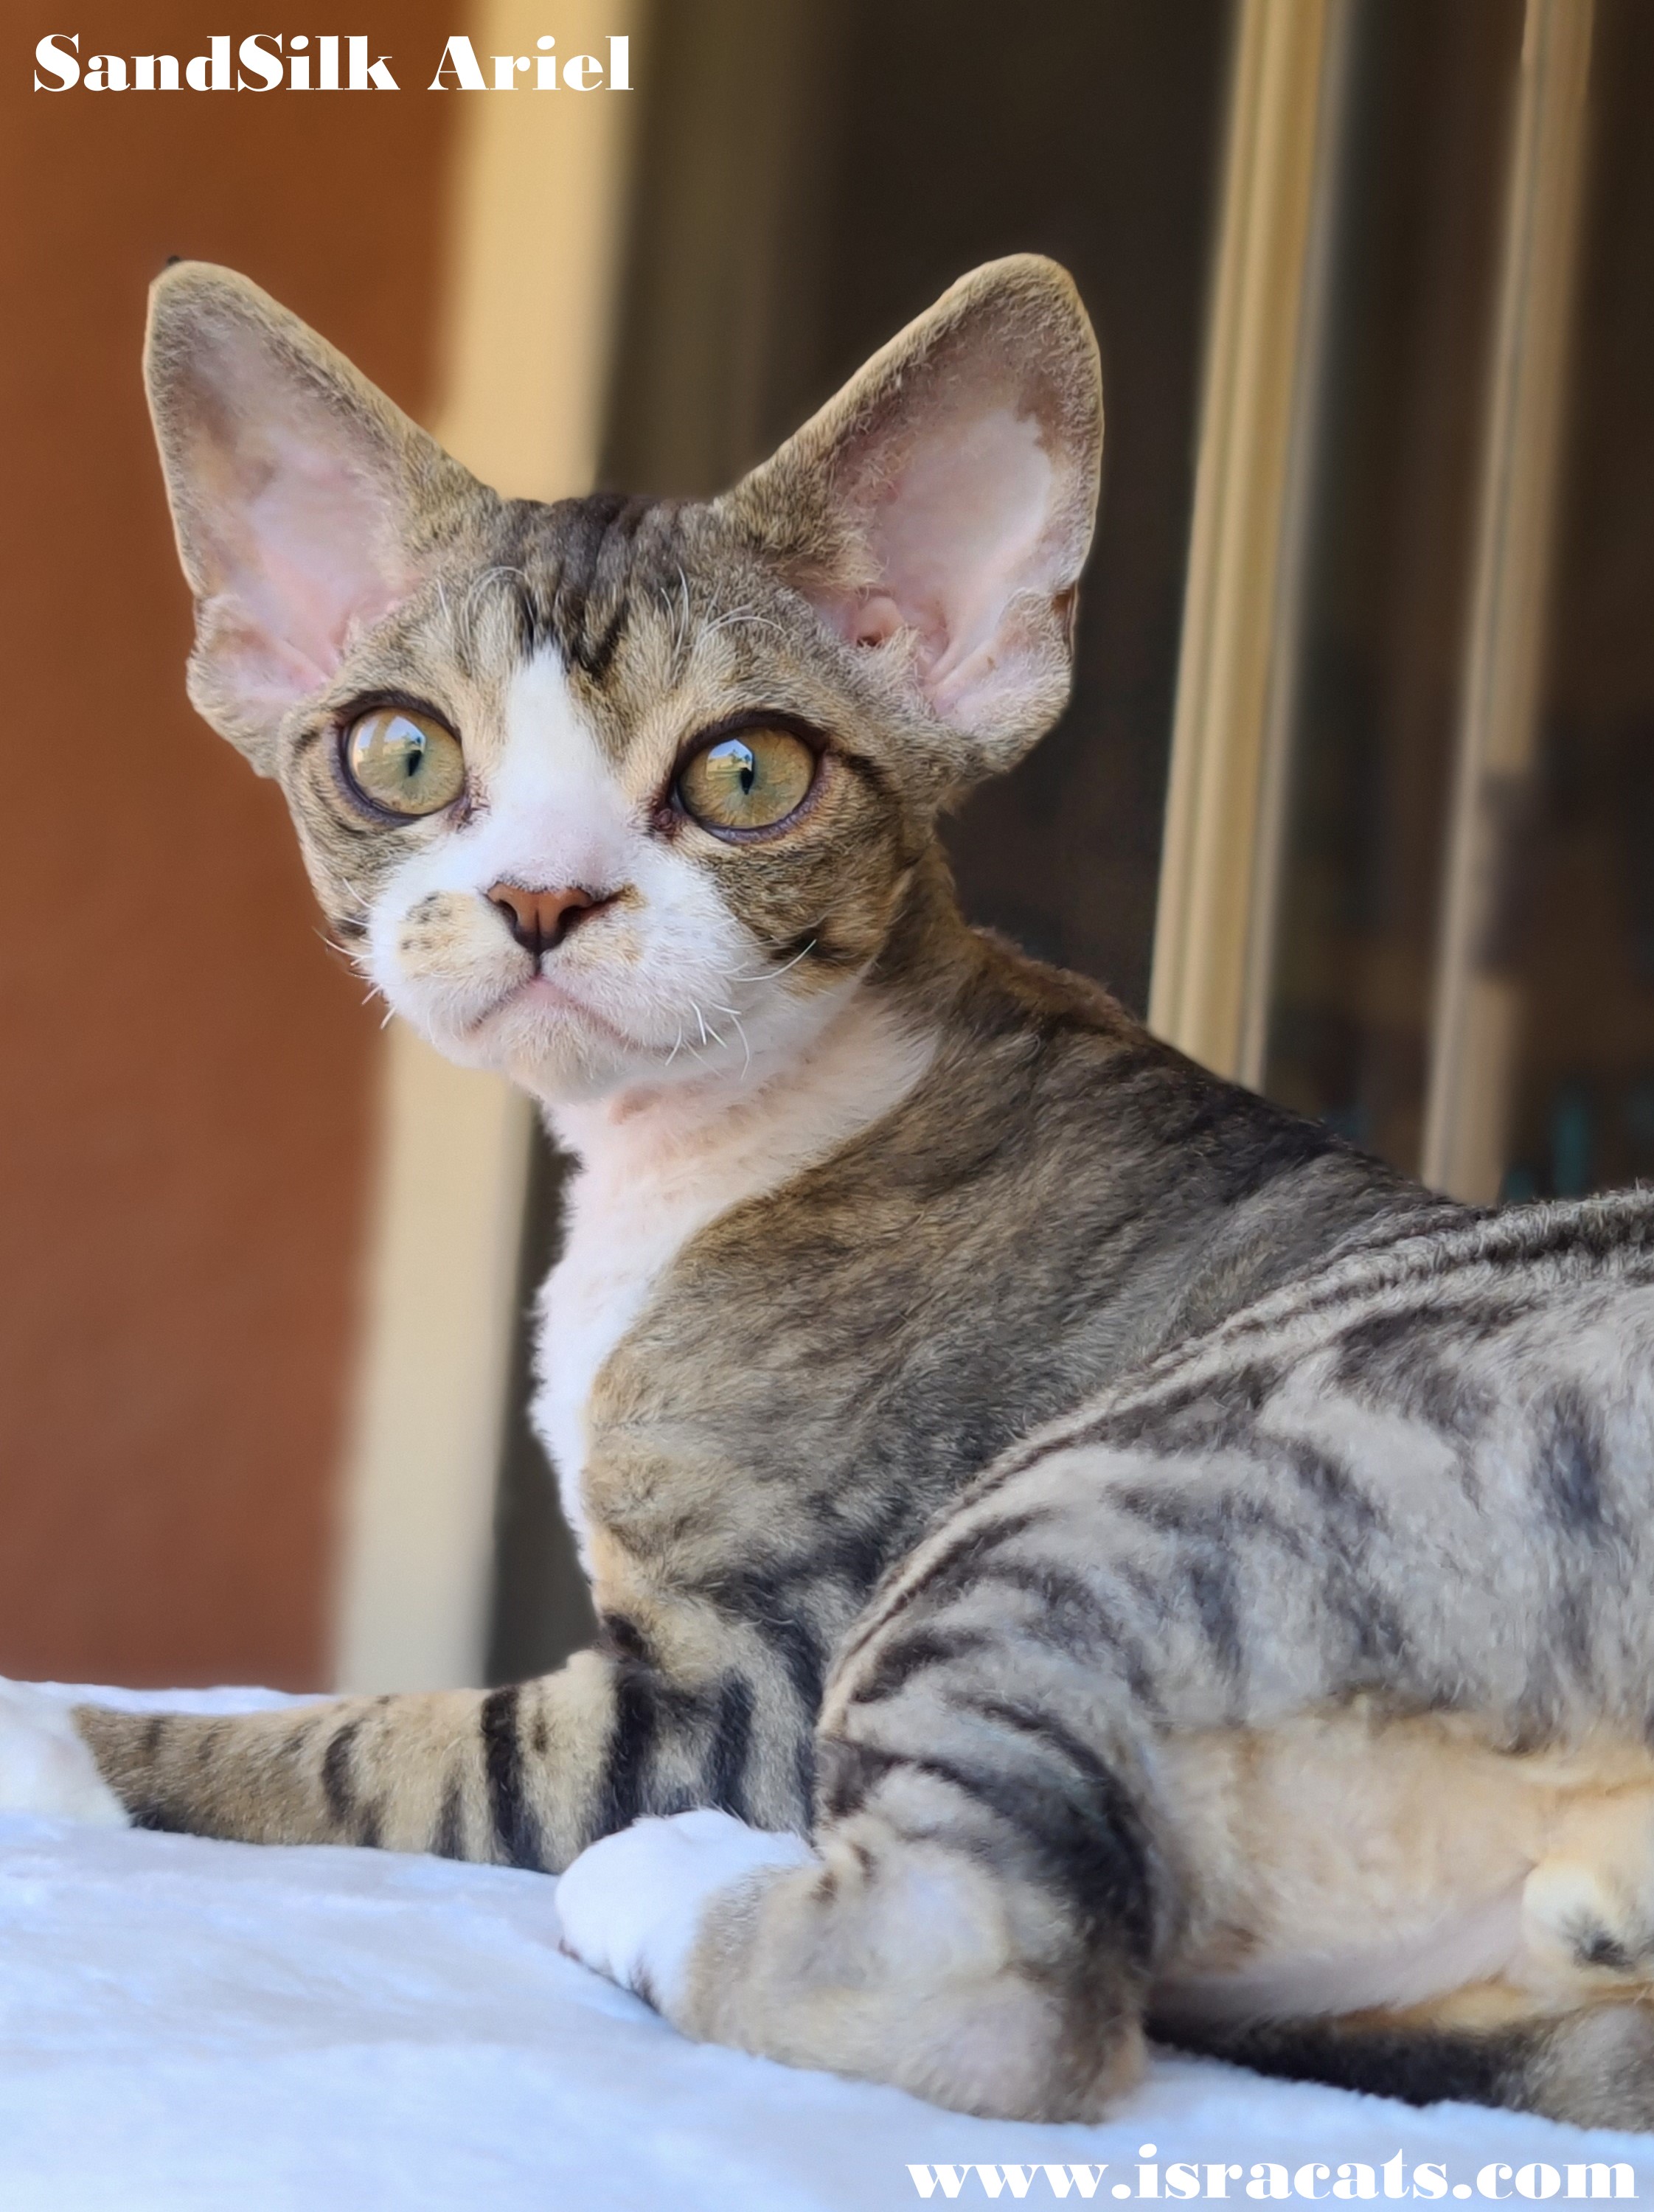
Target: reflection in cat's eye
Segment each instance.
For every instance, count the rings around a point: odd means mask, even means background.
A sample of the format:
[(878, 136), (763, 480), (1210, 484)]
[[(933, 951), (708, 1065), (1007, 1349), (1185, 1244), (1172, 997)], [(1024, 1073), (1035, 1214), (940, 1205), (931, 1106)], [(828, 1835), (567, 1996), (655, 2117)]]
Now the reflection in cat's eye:
[(378, 708), (361, 716), (350, 726), (343, 752), (348, 775), (361, 793), (378, 808), (408, 817), (429, 815), (448, 806), (459, 795), (465, 782), (464, 758), (459, 741), (446, 726), (430, 715), (399, 708)]
[(817, 756), (801, 738), (782, 728), (762, 726), (742, 729), (705, 746), (688, 761), (678, 779), (678, 795), (684, 810), (704, 826), (713, 830), (750, 830), (775, 827), (797, 809), (809, 792), (817, 773)]

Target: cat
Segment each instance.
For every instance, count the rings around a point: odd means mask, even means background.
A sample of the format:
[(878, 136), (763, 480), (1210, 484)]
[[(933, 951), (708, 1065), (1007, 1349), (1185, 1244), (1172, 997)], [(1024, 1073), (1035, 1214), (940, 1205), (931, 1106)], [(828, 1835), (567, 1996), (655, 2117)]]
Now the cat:
[(994, 2116), (1095, 2119), (1138, 2078), (1148, 2033), (1269, 2069), (1414, 2098), (1463, 2097), (1611, 2125), (1654, 2127), (1654, 1197), (1481, 1212), (1451, 1204), (1157, 1042), (1095, 984), (1037, 964), (961, 919), (937, 832), (943, 811), (1027, 751), (1067, 701), (1075, 604), (1098, 497), (1103, 416), (1097, 346), (1072, 282), (1048, 260), (1015, 256), (963, 278), (772, 457), (717, 500), (505, 500), (476, 482), (321, 340), (238, 274), (184, 262), (154, 288), (147, 379), (181, 556), (198, 609), (191, 698), (285, 793), (329, 927), (396, 1011), (447, 1054), (525, 1085), (575, 1165), (564, 1252), (544, 1292), (535, 1411), (594, 1590), (600, 1639), (549, 1678), (487, 1692), (350, 1698), (233, 1718), (137, 1715), (0, 1692), (0, 1802), (253, 1842), (374, 1844), (556, 1871), (564, 1943), (695, 2034)]

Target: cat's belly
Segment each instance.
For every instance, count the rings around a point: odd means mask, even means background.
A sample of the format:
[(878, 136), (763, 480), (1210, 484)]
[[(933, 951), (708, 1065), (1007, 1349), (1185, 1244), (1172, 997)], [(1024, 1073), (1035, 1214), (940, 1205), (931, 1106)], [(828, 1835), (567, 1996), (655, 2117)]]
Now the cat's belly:
[(1183, 1865), (1189, 1911), (1185, 1942), (1154, 2003), (1162, 2017), (1226, 2022), (1417, 2005), (1471, 1985), (1496, 1984), (1545, 2008), (1654, 1980), (1654, 1759), (1639, 1741), (1603, 1735), (1566, 1753), (1499, 1754), (1451, 1717), (1384, 1721), (1360, 1704), (1341, 1713), (1304, 1717), (1271, 1731), (1217, 1732), (1174, 1740), (1165, 1749), (1160, 1779)]

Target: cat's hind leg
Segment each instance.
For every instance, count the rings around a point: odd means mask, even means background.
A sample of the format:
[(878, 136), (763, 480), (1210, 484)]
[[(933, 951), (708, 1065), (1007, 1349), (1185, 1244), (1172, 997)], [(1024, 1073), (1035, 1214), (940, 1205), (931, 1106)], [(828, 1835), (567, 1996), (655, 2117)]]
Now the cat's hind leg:
[[(813, 1851), (798, 1838), (763, 1834), (716, 1812), (644, 1822), (588, 1850), (562, 1879), (557, 1899), (569, 1949), (648, 2000), (683, 2032), (795, 2063), (893, 2082), (939, 2104), (988, 2116), (1050, 2120), (1099, 2118), (1141, 2068), (1140, 1981), (1128, 1960), (1066, 1911), (1047, 1883), (1023, 1884), (962, 1847), (956, 1808), (931, 1837), (886, 1807), (829, 1825)], [(1179, 2020), (1167, 2039), (1261, 2071), (1426, 2105), (1449, 2100), (1529, 2111), (1582, 2127), (1654, 2130), (1654, 2016), (1641, 1974), (1621, 1972), (1618, 1988), (1573, 2007), (1505, 1983), (1480, 1984), (1420, 2005), (1331, 2016), (1200, 2027)], [(1600, 1960), (1608, 1939), (1584, 1940)], [(1544, 1908), (1563, 1893), (1547, 1881)]]
[[(716, 1812), (645, 1821), (589, 1849), (561, 1880), (557, 1901), (568, 1950), (648, 2000), (684, 2033), (797, 2064), (892, 2083), (935, 2103), (989, 2117), (1066, 2121), (1099, 2118), (1140, 2072), (1146, 1927), (1135, 1895), (1142, 1869), (1113, 1864), (1102, 1830), (1082, 1840), (1063, 1818), (1039, 1840), (1039, 1787), (1011, 1821), (945, 1760), (887, 1761), (854, 1806), (821, 1825), (813, 1850), (797, 1838), (761, 1834)], [(1092, 1860), (1089, 1908), (1053, 1875), (1052, 1858), (1079, 1844)]]

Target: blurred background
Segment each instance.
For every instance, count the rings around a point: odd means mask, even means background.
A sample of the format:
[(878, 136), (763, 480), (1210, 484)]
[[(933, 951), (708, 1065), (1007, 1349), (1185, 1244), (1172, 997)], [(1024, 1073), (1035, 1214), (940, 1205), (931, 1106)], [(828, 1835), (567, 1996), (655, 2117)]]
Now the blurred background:
[[(189, 625), (137, 383), (144, 286), (170, 252), (233, 263), (307, 318), (476, 469), (512, 492), (708, 492), (754, 461), (961, 270), (997, 252), (1037, 247), (1073, 269), (1100, 332), (1108, 414), (1104, 506), (1068, 715), (1014, 777), (976, 796), (949, 830), (967, 908), (1041, 954), (1090, 971), (1183, 1048), (1469, 1199), (1578, 1194), (1654, 1171), (1654, 9), (1634, 0), (1058, 0), (1013, 15), (988, 0), (406, 0), (350, 23), (397, 71), (398, 95), (33, 93), (27, 51), (48, 21), (9, 34), (1, 296), (9, 330), (3, 617), (13, 695), (14, 818), (0, 884), (0, 1672), (76, 1680), (402, 1687), (526, 1672), (581, 1639), (585, 1607), (540, 1453), (523, 1426), (526, 1298), (555, 1249), (558, 1169), (518, 1101), (443, 1067), (379, 1012), (322, 944), (280, 799), (192, 716), (182, 693)], [(482, 55), (630, 48), (630, 91), (544, 95), (427, 91), (448, 33), (465, 30)], [(78, 14), (82, 52), (193, 53), (234, 23), (195, 0), (143, 0)]]

